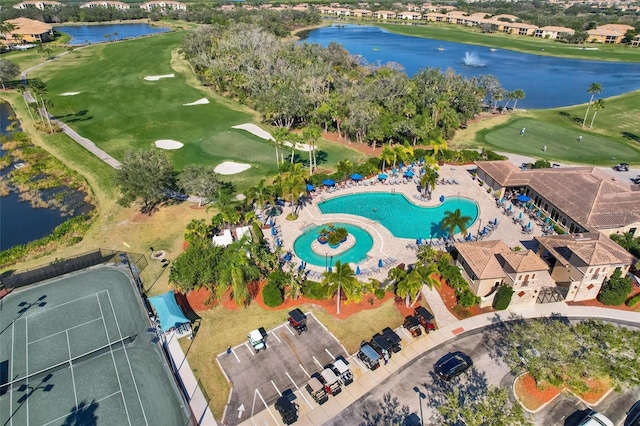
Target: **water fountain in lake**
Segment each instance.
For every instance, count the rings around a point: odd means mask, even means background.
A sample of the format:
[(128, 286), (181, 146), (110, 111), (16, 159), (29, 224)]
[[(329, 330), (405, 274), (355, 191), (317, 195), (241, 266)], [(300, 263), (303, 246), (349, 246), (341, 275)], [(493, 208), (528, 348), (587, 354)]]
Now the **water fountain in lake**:
[(463, 60), (463, 64), (466, 66), (478, 68), (482, 67), (486, 67), (486, 63), (482, 61), (478, 55), (474, 52), (470, 52), (466, 51)]

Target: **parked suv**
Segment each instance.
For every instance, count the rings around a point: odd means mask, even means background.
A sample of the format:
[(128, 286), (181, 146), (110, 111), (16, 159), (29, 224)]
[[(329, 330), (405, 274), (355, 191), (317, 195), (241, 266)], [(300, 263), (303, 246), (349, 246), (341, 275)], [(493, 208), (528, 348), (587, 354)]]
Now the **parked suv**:
[(385, 327), (382, 331), (383, 336), (391, 346), (391, 350), (395, 353), (399, 352), (402, 348), (401, 343), (401, 339), (399, 335), (389, 327)]
[(379, 362), (381, 357), (368, 343), (362, 342), (360, 349), (357, 356), (370, 370), (375, 370), (380, 366)]
[(629, 164), (625, 163), (620, 163), (612, 167), (617, 171), (624, 172), (629, 171)]
[(604, 415), (593, 410), (588, 410), (583, 419), (579, 422), (577, 426), (614, 426), (614, 423)]
[(636, 184), (640, 184), (640, 175), (635, 176), (637, 177), (631, 179), (632, 182)]
[(298, 409), (296, 404), (292, 402), (286, 397), (282, 396), (276, 401), (275, 406), (276, 410), (281, 414), (283, 423), (286, 425), (290, 425), (298, 420)]
[(640, 401), (637, 401), (631, 408), (627, 413), (627, 416), (624, 423), (624, 426), (640, 426)]
[(473, 365), (472, 360), (465, 354), (459, 351), (456, 351), (443, 356), (434, 366), (435, 373), (443, 380), (448, 381), (457, 376), (463, 373)]

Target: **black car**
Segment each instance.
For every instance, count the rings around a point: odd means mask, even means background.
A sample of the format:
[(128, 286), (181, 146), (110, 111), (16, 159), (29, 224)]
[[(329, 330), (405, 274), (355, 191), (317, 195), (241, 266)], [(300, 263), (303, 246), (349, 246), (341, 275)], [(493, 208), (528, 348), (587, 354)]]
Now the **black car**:
[(637, 401), (631, 408), (627, 414), (627, 416), (624, 423), (624, 426), (640, 426), (640, 401)]
[(384, 338), (388, 341), (391, 346), (391, 350), (395, 353), (399, 352), (402, 348), (401, 343), (401, 339), (399, 335), (389, 327), (387, 327), (382, 330), (382, 334)]
[(434, 366), (435, 373), (443, 380), (448, 381), (464, 372), (473, 365), (473, 361), (465, 354), (459, 351), (455, 351), (444, 356), (439, 360), (438, 360)]
[(287, 425), (294, 423), (298, 420), (298, 408), (296, 404), (292, 402), (286, 397), (282, 396), (276, 401), (275, 406), (276, 410), (281, 414), (283, 423)]
[(640, 175), (635, 176), (637, 177), (631, 179), (632, 182), (636, 184), (640, 184)]
[(617, 171), (625, 172), (629, 170), (629, 164), (625, 163), (620, 163), (616, 165), (613, 168)]

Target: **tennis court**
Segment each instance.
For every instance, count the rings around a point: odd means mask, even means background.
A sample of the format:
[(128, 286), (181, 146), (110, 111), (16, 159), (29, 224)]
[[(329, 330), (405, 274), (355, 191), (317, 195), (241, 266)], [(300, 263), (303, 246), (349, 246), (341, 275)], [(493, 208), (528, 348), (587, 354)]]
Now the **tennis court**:
[(149, 320), (127, 270), (103, 266), (65, 276), (13, 292), (2, 299), (0, 307), (0, 359), (4, 386), (0, 393), (0, 421), (4, 425), (51, 425), (74, 424), (119, 425), (188, 425), (189, 415), (153, 334), (149, 332)]

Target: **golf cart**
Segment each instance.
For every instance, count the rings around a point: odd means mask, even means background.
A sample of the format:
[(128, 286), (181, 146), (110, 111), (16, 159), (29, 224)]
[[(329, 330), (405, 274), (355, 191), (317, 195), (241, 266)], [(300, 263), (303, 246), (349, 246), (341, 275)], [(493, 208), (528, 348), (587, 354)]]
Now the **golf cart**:
[(328, 394), (326, 390), (323, 385), (318, 378), (319, 375), (316, 372), (310, 379), (305, 386), (305, 388), (315, 401), (317, 404), (321, 405), (328, 401)]
[(414, 315), (419, 322), (428, 334), (431, 330), (435, 330), (435, 325), (432, 321), (436, 318), (425, 308), (420, 306), (414, 309)]
[(282, 396), (276, 401), (275, 406), (276, 410), (281, 414), (283, 423), (286, 425), (290, 425), (298, 420), (298, 411), (297, 404), (293, 403), (290, 399), (285, 396)]
[(413, 316), (412, 317), (411, 315), (406, 317), (404, 323), (403, 322), (403, 327), (409, 331), (413, 337), (417, 337), (421, 336), (422, 332), (419, 321)]
[(307, 318), (305, 314), (298, 308), (297, 308), (289, 312), (289, 316), (288, 320), (291, 327), (292, 327), (300, 334), (305, 331), (307, 331)]
[(372, 338), (370, 342), (370, 346), (383, 358), (386, 360), (391, 357), (391, 344), (380, 334), (376, 333)]
[(266, 340), (268, 335), (266, 331), (262, 326), (259, 329), (251, 331), (248, 335), (248, 339), (257, 354), (261, 350), (267, 348)]
[(334, 372), (340, 379), (346, 387), (354, 381), (353, 375), (348, 366), (348, 362), (341, 357), (335, 358), (332, 368)]
[(342, 391), (341, 386), (340, 380), (333, 370), (329, 368), (325, 368), (320, 374), (323, 383), (326, 391), (332, 395), (337, 395)]
[(362, 341), (360, 349), (357, 356), (370, 370), (374, 370), (380, 367), (379, 361), (382, 357), (367, 343)]
[(390, 328), (386, 327), (382, 331), (383, 336), (391, 346), (391, 350), (395, 353), (399, 352), (402, 348), (401, 343), (401, 339), (397, 333)]

